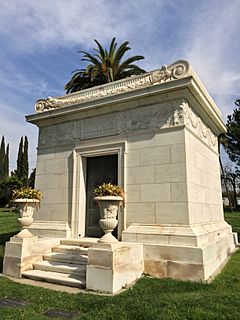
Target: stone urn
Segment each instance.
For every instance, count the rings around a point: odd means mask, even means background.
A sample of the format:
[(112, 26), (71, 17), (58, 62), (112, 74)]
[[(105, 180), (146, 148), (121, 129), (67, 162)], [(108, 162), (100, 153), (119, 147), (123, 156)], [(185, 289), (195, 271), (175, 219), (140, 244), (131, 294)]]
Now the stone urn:
[(16, 236), (16, 237), (21, 238), (33, 237), (33, 234), (28, 230), (29, 226), (33, 223), (33, 213), (35, 208), (39, 206), (39, 200), (33, 199), (17, 199), (14, 201), (18, 208), (20, 213), (20, 218), (18, 218), (18, 221), (22, 229)]
[(118, 223), (117, 217), (118, 211), (122, 203), (123, 199), (122, 197), (118, 196), (99, 196), (94, 198), (98, 203), (100, 210), (100, 217), (99, 224), (104, 233), (105, 233), (99, 240), (100, 243), (111, 243), (118, 242), (118, 241), (112, 234), (112, 232), (116, 227)]

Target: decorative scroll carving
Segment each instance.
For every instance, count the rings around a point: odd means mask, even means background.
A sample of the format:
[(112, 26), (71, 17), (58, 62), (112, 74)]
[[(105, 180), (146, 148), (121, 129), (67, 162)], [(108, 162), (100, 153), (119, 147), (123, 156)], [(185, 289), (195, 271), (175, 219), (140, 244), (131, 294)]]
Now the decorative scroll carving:
[(218, 141), (216, 136), (212, 133), (211, 129), (206, 126), (203, 122), (199, 116), (197, 116), (194, 112), (189, 106), (187, 101), (183, 100), (181, 104), (178, 109), (178, 114), (179, 112), (180, 117), (184, 116), (184, 124), (189, 126), (193, 128), (193, 129), (200, 138), (211, 147), (216, 147)]
[(97, 87), (80, 91), (79, 92), (63, 96), (64, 97), (42, 99), (38, 100), (35, 105), (35, 110), (38, 112), (48, 111), (54, 109), (77, 104), (101, 98), (126, 92), (137, 89), (139, 89), (153, 85), (181, 78), (190, 74), (190, 67), (188, 62), (184, 60), (180, 60), (168, 66), (164, 65), (161, 69), (138, 76), (130, 77), (125, 79), (101, 86), (97, 86)]
[(188, 73), (189, 69), (189, 64), (185, 62), (187, 61), (181, 60), (169, 66), (165, 65), (163, 65), (161, 69), (153, 72), (150, 77), (152, 82), (155, 83), (159, 83), (168, 81), (181, 78), (185, 76)]

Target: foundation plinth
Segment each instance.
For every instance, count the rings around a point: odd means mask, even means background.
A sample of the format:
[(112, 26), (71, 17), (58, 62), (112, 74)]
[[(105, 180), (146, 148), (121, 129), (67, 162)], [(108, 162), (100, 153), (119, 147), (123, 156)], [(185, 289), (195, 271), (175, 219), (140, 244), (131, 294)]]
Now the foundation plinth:
[(90, 290), (99, 291), (105, 293), (109, 293), (113, 294), (124, 288), (141, 277), (144, 268), (143, 263), (143, 248), (141, 244), (118, 243), (108, 244), (98, 243), (88, 250), (88, 259), (86, 289)]

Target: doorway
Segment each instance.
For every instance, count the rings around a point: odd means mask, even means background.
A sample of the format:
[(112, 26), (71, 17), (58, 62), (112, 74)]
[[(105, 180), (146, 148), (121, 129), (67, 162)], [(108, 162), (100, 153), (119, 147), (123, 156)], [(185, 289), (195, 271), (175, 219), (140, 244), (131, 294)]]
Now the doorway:
[[(91, 157), (87, 157), (87, 166), (86, 201), (86, 220), (85, 227), (86, 225), (85, 234), (88, 237), (102, 237), (103, 233), (99, 226), (99, 219), (100, 219), (98, 206), (94, 198), (93, 189), (104, 182), (110, 182), (113, 184), (118, 184), (118, 157), (117, 153), (112, 155)], [(117, 236), (117, 226), (113, 233), (116, 238)]]

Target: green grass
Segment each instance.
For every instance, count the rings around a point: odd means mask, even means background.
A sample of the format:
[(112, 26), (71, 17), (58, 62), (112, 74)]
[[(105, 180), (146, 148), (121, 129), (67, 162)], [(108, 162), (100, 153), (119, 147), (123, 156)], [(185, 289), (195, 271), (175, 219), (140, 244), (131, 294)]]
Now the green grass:
[(0, 207), (0, 274), (2, 271), (2, 265), (4, 253), (5, 242), (9, 240), (11, 236), (15, 234), (19, 231), (19, 227), (17, 222), (18, 214), (13, 212), (11, 212), (7, 209), (1, 209)]
[[(11, 298), (15, 298), (28, 301), (30, 305), (20, 308), (16, 308), (0, 307), (0, 319), (37, 319), (51, 319), (44, 315), (44, 312), (51, 308), (81, 312), (81, 316), (74, 319), (98, 319), (96, 320), (112, 319), (116, 320), (120, 319), (149, 320), (153, 319), (176, 320), (211, 320), (240, 319), (240, 250), (231, 259), (220, 275), (210, 284), (185, 281), (179, 281), (168, 279), (156, 279), (145, 277), (141, 279), (130, 289), (114, 297), (87, 293), (71, 294), (53, 291), (41, 288), (15, 283), (4, 277), (0, 277), (0, 299), (6, 297)], [(16, 220), (17, 216), (0, 209), (0, 242), (1, 246), (13, 233), (18, 231)], [(231, 219), (234, 230), (240, 227), (240, 216), (238, 212), (234, 214), (227, 214), (227, 219)]]
[(238, 238), (240, 242), (240, 211), (234, 211), (236, 212), (231, 213), (233, 212), (225, 212), (225, 219), (232, 227), (232, 229), (233, 231), (238, 233)]

